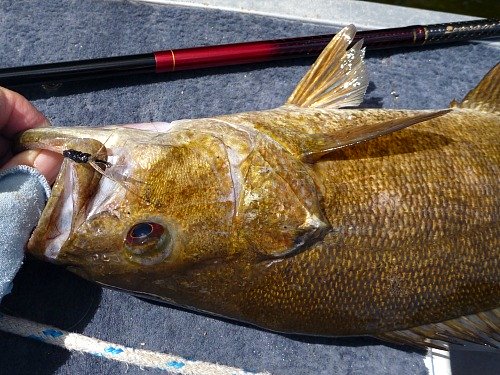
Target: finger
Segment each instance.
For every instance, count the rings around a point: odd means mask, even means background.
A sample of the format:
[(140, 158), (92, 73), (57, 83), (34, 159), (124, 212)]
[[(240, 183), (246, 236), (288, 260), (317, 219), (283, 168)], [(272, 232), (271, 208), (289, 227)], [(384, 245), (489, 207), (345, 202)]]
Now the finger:
[(0, 131), (2, 135), (8, 138), (12, 138), (15, 134), (33, 127), (50, 125), (48, 119), (32, 105), (29, 101), (19, 94), (0, 86)]
[(3, 165), (1, 169), (7, 169), (19, 165), (27, 165), (36, 168), (41, 173), (42, 173), (50, 184), (54, 182), (62, 164), (63, 156), (60, 154), (46, 150), (28, 150), (15, 155), (4, 165)]

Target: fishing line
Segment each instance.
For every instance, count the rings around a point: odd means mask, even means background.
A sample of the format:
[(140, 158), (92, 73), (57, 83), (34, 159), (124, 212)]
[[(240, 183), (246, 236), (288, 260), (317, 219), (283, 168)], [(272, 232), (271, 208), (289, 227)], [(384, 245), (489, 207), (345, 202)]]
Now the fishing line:
[(64, 348), (70, 351), (75, 351), (113, 360), (142, 367), (149, 367), (167, 371), (174, 374), (203, 375), (271, 375), (267, 372), (253, 372), (234, 367), (227, 366), (209, 362), (188, 360), (182, 357), (167, 353), (162, 353), (141, 349), (136, 349), (75, 333), (68, 332), (54, 327), (0, 313), (0, 330)]
[[(149, 205), (151, 202), (141, 195), (139, 191), (135, 191), (131, 186), (145, 183), (124, 175), (114, 175), (110, 167), (124, 166), (119, 164), (96, 158), (92, 154), (74, 149), (66, 149), (62, 151), (63, 157), (67, 158), (78, 164), (89, 164), (93, 169), (104, 177), (116, 183), (126, 190), (132, 193)], [(113, 135), (113, 131), (111, 133), (98, 151), (97, 155), (103, 148), (107, 147), (105, 145)]]

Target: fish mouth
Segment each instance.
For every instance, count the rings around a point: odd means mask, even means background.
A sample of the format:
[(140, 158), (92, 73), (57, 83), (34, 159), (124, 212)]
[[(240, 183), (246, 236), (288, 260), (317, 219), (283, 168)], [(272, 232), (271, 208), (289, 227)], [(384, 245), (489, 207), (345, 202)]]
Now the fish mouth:
[[(98, 188), (101, 177), (100, 173), (88, 163), (78, 163), (65, 157), (52, 189), (51, 195), (27, 244), (27, 251), (37, 257), (46, 260), (57, 263), (58, 256), (74, 230), (84, 222), (89, 201)], [(75, 149), (84, 151), (92, 155), (96, 155), (102, 160), (107, 160), (107, 151), (105, 146), (97, 140), (89, 138), (82, 139), (78, 134), (67, 134), (68, 130), (59, 130), (55, 128), (40, 128), (26, 131), (19, 137), (19, 143), (23, 148), (34, 149), (44, 149), (60, 153), (69, 149)]]
[(56, 261), (61, 250), (75, 228), (83, 221), (86, 199), (95, 189), (100, 176), (97, 172), (88, 170), (86, 171), (81, 171), (81, 166), (77, 165), (69, 159), (65, 159), (52, 189), (52, 193), (42, 214), (38, 224), (31, 236), (27, 246), (27, 250), (34, 255), (50, 261)]

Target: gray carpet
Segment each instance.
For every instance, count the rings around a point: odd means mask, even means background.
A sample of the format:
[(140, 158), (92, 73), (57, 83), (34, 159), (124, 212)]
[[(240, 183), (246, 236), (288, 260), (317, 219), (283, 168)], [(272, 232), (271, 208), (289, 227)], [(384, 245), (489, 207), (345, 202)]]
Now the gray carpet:
[[(193, 359), (217, 362), (254, 371), (268, 371), (277, 374), (426, 374), (422, 352), (366, 338), (331, 339), (285, 336), (145, 301), (126, 294), (101, 288), (56, 267), (28, 259), (16, 278), (13, 293), (4, 300), (1, 307), (7, 313), (129, 346), (176, 354)], [(0, 67), (148, 52), (156, 50), (333, 32), (335, 28), (286, 20), (212, 10), (159, 6), (119, 1), (76, 0), (68, 1), (49, 0), (35, 2), (4, 0), (0, 3)], [(28, 88), (20, 90), (56, 125), (92, 125), (173, 120), (276, 107), (284, 102), (313, 60), (301, 60), (155, 76), (131, 77), (65, 85), (55, 92), (48, 93), (40, 88)], [(445, 108), (453, 98), (462, 98), (498, 60), (498, 51), (484, 44), (471, 43), (442, 48), (367, 53), (367, 63), (371, 80), (364, 106), (392, 108)], [(75, 374), (155, 373), (160, 371), (129, 367), (120, 363), (80, 354), (74, 354), (34, 341), (0, 333), (0, 373)]]

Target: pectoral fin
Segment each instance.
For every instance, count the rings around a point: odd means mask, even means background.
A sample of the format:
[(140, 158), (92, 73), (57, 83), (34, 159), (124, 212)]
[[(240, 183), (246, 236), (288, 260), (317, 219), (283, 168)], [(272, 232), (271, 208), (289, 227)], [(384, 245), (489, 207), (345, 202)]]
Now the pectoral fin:
[(352, 48), (346, 50), (353, 40), (356, 30), (353, 25), (349, 25), (340, 31), (325, 48), (316, 61), (300, 82), (286, 103), (301, 107), (330, 108), (339, 108), (349, 106), (358, 106), (362, 101), (368, 85), (368, 80), (363, 59), (365, 50), (362, 46), (362, 41), (357, 42)]
[[(370, 140), (405, 128), (446, 114), (453, 109), (448, 109), (436, 111), (411, 111), (400, 113), (385, 121), (375, 120), (370, 116), (361, 116), (356, 120), (352, 120), (352, 125), (341, 127), (335, 130), (330, 129), (328, 133), (307, 133), (307, 122), (315, 120), (316, 115), (302, 114), (299, 108), (289, 113), (299, 114), (302, 119), (289, 127), (283, 126), (275, 121), (262, 122), (254, 126), (260, 131), (267, 134), (276, 140), (296, 157), (305, 162), (314, 163), (324, 156), (336, 150)], [(282, 112), (290, 109), (285, 106), (278, 110)], [(380, 120), (380, 115), (374, 117)]]
[(452, 110), (449, 109), (432, 112), (427, 112), (408, 117), (389, 120), (382, 122), (364, 124), (341, 130), (332, 134), (325, 134), (303, 135), (297, 144), (299, 148), (301, 159), (306, 162), (312, 163), (331, 152), (338, 149), (363, 142), (403, 129), (412, 125), (444, 115)]
[(463, 344), (469, 342), (494, 348), (500, 348), (500, 308), (476, 314), (465, 316), (443, 322), (425, 325), (406, 330), (389, 332), (378, 335), (380, 339), (397, 343), (425, 347), (432, 347), (447, 350), (447, 343)]

